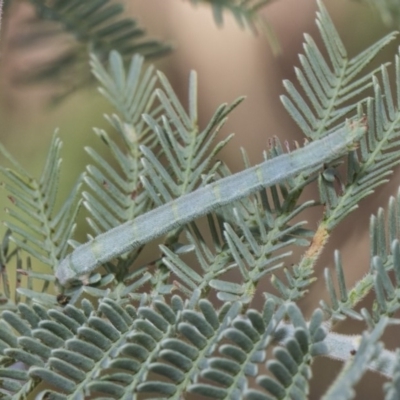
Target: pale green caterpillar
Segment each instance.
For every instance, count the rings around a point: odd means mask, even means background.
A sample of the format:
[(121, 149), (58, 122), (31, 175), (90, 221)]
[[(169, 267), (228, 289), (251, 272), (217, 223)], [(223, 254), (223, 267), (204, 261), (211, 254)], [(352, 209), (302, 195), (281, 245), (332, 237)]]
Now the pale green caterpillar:
[(89, 273), (102, 264), (126, 253), (174, 229), (211, 212), (217, 208), (233, 202), (265, 188), (281, 182), (290, 177), (306, 170), (310, 172), (335, 159), (345, 154), (356, 147), (356, 143), (366, 131), (364, 122), (356, 123), (352, 122), (322, 138), (312, 142), (301, 148), (289, 153), (267, 160), (260, 164), (207, 185), (174, 200), (110, 230), (79, 246), (58, 265), (55, 275), (61, 285), (67, 285), (81, 276)]

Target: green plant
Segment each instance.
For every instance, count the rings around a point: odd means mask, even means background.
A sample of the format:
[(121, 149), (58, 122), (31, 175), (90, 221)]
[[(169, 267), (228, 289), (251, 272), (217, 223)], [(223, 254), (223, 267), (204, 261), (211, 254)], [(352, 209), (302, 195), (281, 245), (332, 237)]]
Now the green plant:
[[(307, 321), (296, 302), (305, 296), (314, 279), (315, 263), (334, 229), (378, 186), (385, 183), (400, 159), (400, 57), (395, 56), (394, 100), (386, 64), (369, 72), (366, 65), (396, 36), (393, 32), (350, 60), (324, 5), (320, 1), (317, 22), (325, 47), (326, 58), (308, 34), (296, 73), (304, 95), (289, 81), (283, 82), (287, 92), (280, 100), (311, 143), (287, 156), (277, 139), (265, 154), (264, 170), (274, 176), (261, 175), (258, 169), (251, 168), (244, 152), (243, 157), (246, 171), (233, 176), (225, 165), (214, 158), (231, 138), (215, 143), (217, 135), (229, 115), (243, 99), (220, 106), (204, 129), (198, 127), (196, 74), (190, 76), (188, 112), (180, 102), (166, 77), (152, 67), (143, 68), (144, 56), (127, 57), (139, 48), (124, 41), (125, 53), (114, 49), (111, 38), (105, 45), (91, 29), (86, 38), (92, 51), (90, 67), (103, 95), (115, 106), (116, 114), (105, 117), (119, 136), (118, 140), (99, 128), (95, 130), (115, 160), (113, 164), (91, 148), (86, 148), (93, 162), (79, 178), (66, 201), (57, 210), (56, 199), (60, 168), (61, 141), (55, 133), (41, 177), (36, 180), (0, 145), (0, 151), (11, 167), (0, 167), (12, 203), (0, 254), (3, 289), (0, 324), (0, 392), (4, 398), (21, 399), (39, 391), (38, 398), (65, 399), (95, 398), (130, 399), (148, 395), (158, 398), (188, 398), (196, 393), (210, 398), (263, 400), (308, 398), (313, 359), (320, 355), (344, 361), (343, 371), (325, 392), (324, 399), (353, 399), (355, 386), (368, 369), (389, 378), (384, 387), (386, 400), (399, 398), (400, 352), (386, 350), (379, 339), (388, 326), (398, 324), (400, 268), (400, 192), (389, 200), (387, 223), (383, 209), (371, 218), (371, 269), (348, 290), (339, 251), (334, 256), (337, 290), (330, 268), (325, 274), (330, 303), (322, 302)], [(109, 23), (115, 9), (105, 1), (86, 1), (51, 2), (33, 1), (43, 17), (57, 14), (63, 22), (70, 16), (68, 31), (79, 32), (80, 13), (91, 8), (93, 21), (101, 21), (103, 35), (120, 34), (122, 23)], [(223, 1), (211, 1), (218, 15), (225, 7), (248, 21), (266, 1)], [(81, 245), (72, 239), (80, 204), (86, 208), (91, 232), (89, 244)], [(333, 332), (336, 322), (347, 318), (365, 322), (363, 334), (355, 337)], [(304, 210), (325, 205), (315, 233), (295, 220)], [(143, 265), (139, 257), (154, 236), (165, 234), (159, 253)], [(18, 278), (25, 276), (28, 286), (10, 290), (6, 266), (15, 259)], [(317, 180), (319, 200), (303, 201), (299, 199), (306, 187)], [(308, 246), (298, 263), (289, 268), (283, 268), (293, 248)], [(143, 231), (121, 236), (121, 226), (134, 229), (135, 221), (149, 221), (149, 234)], [(24, 252), (48, 265), (53, 273), (45, 274), (33, 270)], [(358, 309), (359, 302), (374, 289), (376, 296), (374, 307)], [(262, 309), (254, 309), (252, 302), (257, 291), (266, 295)], [(269, 277), (276, 291), (268, 294), (260, 285), (264, 277)], [(338, 168), (344, 168), (346, 177), (337, 188)], [(196, 218), (206, 214), (207, 228), (201, 229)], [(189, 210), (193, 194), (202, 210)], [(57, 61), (53, 67), (60, 71), (72, 64)], [(231, 271), (239, 272), (240, 282), (232, 282)], [(345, 152), (348, 161), (344, 167), (339, 164)], [(285, 281), (276, 275), (283, 269)], [(81, 193), (83, 183), (91, 190)], [(156, 48), (166, 49), (160, 41)], [(122, 249), (114, 250), (124, 240)]]

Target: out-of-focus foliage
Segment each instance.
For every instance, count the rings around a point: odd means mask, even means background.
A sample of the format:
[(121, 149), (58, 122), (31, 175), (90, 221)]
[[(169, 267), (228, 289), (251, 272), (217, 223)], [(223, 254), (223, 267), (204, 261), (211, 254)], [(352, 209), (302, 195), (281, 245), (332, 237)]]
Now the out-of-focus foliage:
[(400, 2), (396, 0), (355, 0), (361, 2), (367, 4), (377, 11), (380, 14), (383, 21), (387, 26), (392, 27), (399, 29), (400, 27)]
[(271, 26), (261, 11), (267, 5), (277, 0), (189, 0), (193, 5), (204, 4), (211, 6), (215, 22), (221, 27), (223, 24), (224, 13), (230, 13), (234, 18), (240, 27), (244, 29), (248, 28), (249, 29), (256, 33), (260, 32), (266, 36), (275, 55), (281, 52), (278, 38), (276, 36)]
[[(69, 0), (57, 1), (29, 0), (35, 11), (34, 15), (27, 17), (21, 24), (20, 29), (16, 30), (10, 39), (10, 47), (13, 52), (32, 51), (35, 47), (38, 51), (45, 46), (53, 54), (52, 58), (28, 66), (15, 78), (18, 83), (38, 83), (44, 81), (59, 86), (54, 100), (59, 100), (75, 90), (93, 82), (88, 65), (89, 61), (88, 50), (96, 55), (103, 61), (107, 61), (110, 50), (115, 50), (119, 52), (125, 61), (129, 61), (132, 54), (140, 54), (148, 60), (166, 54), (171, 50), (171, 46), (165, 42), (150, 38), (145, 30), (139, 26), (136, 20), (125, 15), (123, 3), (112, 0), (87, 0), (83, 1)], [(15, 0), (15, 7), (7, 7), (8, 12), (18, 12), (19, 1)]]

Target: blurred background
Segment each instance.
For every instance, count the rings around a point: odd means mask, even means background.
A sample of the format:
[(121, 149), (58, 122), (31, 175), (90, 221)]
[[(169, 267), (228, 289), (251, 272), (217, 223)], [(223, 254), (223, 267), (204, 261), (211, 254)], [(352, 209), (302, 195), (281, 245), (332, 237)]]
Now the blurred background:
[[(234, 132), (235, 137), (219, 156), (235, 171), (243, 169), (239, 147), (246, 149), (253, 164), (262, 161), (262, 150), (266, 148), (268, 138), (277, 135), (282, 139), (303, 141), (301, 132), (291, 120), (278, 99), (284, 92), (282, 79), (294, 80), (294, 66), (299, 65), (298, 53), (302, 52), (303, 33), (308, 32), (317, 43), (321, 42), (315, 22), (316, 0), (276, 0), (262, 10), (276, 34), (282, 51), (276, 56), (264, 35), (254, 35), (248, 30), (242, 30), (229, 14), (224, 15), (224, 27), (217, 27), (210, 8), (204, 5), (195, 7), (186, 0), (124, 0), (124, 4), (128, 14), (138, 19), (149, 35), (172, 43), (175, 49), (168, 55), (154, 61), (156, 67), (165, 73), (182, 101), (186, 102), (189, 71), (193, 69), (198, 72), (200, 126), (204, 127), (216, 108), (223, 102), (231, 102), (242, 94), (248, 97), (231, 115), (222, 135)], [(65, 198), (75, 179), (84, 170), (88, 158), (82, 146), (100, 147), (91, 127), (101, 127), (110, 130), (103, 117), (103, 113), (110, 113), (114, 110), (97, 92), (95, 85), (76, 90), (55, 105), (50, 100), (60, 88), (47, 82), (23, 83), (20, 78), (44, 61), (50, 60), (65, 49), (73, 39), (67, 35), (53, 40), (44, 40), (42, 45), (31, 46), (33, 7), (26, 1), (12, 1), (3, 22), (0, 45), (1, 51), (0, 78), (0, 140), (32, 175), (39, 176), (54, 129), (58, 129), (63, 142), (63, 174), (59, 192), (60, 198)], [(380, 207), (386, 207), (389, 196), (398, 192), (398, 173), (388, 185), (380, 187), (375, 194), (362, 202), (359, 209), (346, 219), (334, 234), (320, 261), (317, 274), (320, 278), (313, 286), (310, 293), (300, 305), (307, 316), (326, 295), (322, 272), (324, 267), (333, 266), (333, 249), (341, 249), (348, 287), (362, 276), (369, 267), (368, 217)], [(379, 14), (356, 1), (346, 0), (325, 0), (325, 4), (341, 36), (350, 57), (359, 53), (391, 30), (384, 25)], [(341, 364), (328, 360), (317, 360), (314, 369), (314, 384), (310, 398), (319, 399), (322, 389), (332, 380), (332, 374), (338, 372)], [(384, 379), (368, 373), (359, 386), (358, 399), (375, 399), (382, 397), (381, 386)], [(399, 43), (398, 40), (385, 49), (371, 67), (375, 67), (385, 61), (393, 61)], [(357, 334), (363, 328), (363, 324), (338, 326), (338, 331)], [(386, 336), (388, 347), (398, 347), (398, 333)], [(313, 229), (321, 216), (315, 213), (305, 215)], [(1, 195), (1, 209), (10, 204), (3, 191)], [(79, 232), (79, 238), (84, 241), (85, 232)]]

